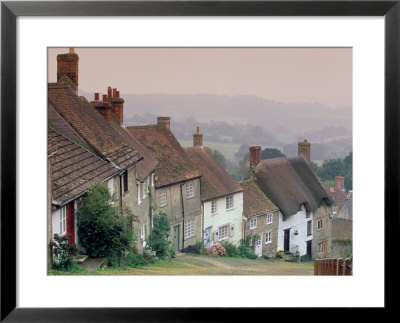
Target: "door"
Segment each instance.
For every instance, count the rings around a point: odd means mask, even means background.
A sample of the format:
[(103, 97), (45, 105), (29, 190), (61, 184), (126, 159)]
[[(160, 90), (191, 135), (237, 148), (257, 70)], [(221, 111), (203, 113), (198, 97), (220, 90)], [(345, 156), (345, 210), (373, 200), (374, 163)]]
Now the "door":
[(66, 210), (67, 230), (67, 235), (70, 235), (69, 242), (71, 244), (75, 244), (75, 217), (74, 202), (72, 202), (66, 205)]
[(307, 251), (306, 256), (306, 260), (311, 260), (312, 258), (312, 240), (308, 240), (310, 241), (306, 241), (306, 249)]
[(205, 229), (204, 236), (204, 244), (205, 248), (209, 248), (211, 245), (211, 227), (209, 227)]
[(324, 258), (325, 257), (327, 257), (327, 241), (324, 241), (322, 244), (322, 249)]
[(290, 229), (286, 229), (285, 231), (284, 229), (284, 253), (286, 254), (290, 252)]
[(173, 234), (173, 241), (174, 249), (175, 251), (179, 251), (179, 237), (180, 229), (180, 225), (176, 225), (175, 227), (174, 225)]
[(260, 236), (255, 242), (255, 254), (259, 257), (261, 257), (262, 253), (262, 240)]

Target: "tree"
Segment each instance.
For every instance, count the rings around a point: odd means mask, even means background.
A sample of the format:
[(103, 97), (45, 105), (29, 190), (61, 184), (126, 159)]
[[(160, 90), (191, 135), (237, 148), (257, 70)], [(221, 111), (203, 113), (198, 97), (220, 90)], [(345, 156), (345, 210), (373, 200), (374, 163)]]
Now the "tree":
[(120, 264), (123, 253), (132, 247), (134, 239), (133, 230), (133, 214), (129, 209), (125, 208), (121, 209), (113, 204), (113, 199), (110, 195), (107, 186), (102, 183), (95, 184), (79, 201), (77, 213), (78, 225), (78, 233), (80, 241), (80, 245), (86, 249), (88, 255), (92, 257), (117, 257)]
[(225, 170), (226, 168), (226, 159), (224, 155), (219, 151), (215, 149), (214, 150), (208, 147), (205, 147), (205, 150), (221, 165)]
[(152, 231), (148, 239), (148, 244), (151, 249), (155, 251), (157, 256), (161, 259), (169, 258), (174, 257), (175, 253), (171, 244), (169, 240), (170, 230), (170, 226), (168, 218), (165, 213), (161, 213), (153, 218), (153, 226)]
[(282, 157), (286, 157), (279, 149), (273, 148), (265, 148), (261, 153), (261, 159), (269, 159)]

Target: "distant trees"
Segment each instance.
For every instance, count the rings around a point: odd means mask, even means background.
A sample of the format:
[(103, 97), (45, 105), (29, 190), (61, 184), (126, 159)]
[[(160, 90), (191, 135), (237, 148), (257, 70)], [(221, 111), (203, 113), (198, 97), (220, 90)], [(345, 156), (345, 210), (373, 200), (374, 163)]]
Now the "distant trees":
[(227, 167), (227, 162), (225, 156), (219, 151), (215, 149), (214, 150), (208, 147), (205, 147), (205, 150), (221, 165), (225, 170)]

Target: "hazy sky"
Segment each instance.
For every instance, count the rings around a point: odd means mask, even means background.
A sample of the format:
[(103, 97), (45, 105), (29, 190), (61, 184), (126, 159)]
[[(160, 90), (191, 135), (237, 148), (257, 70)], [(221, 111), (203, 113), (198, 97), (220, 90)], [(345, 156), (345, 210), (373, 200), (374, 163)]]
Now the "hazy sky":
[[(352, 107), (352, 48), (346, 48), (75, 48), (75, 52), (79, 55), (79, 90), (87, 92), (98, 92), (105, 94), (108, 86), (119, 89), (122, 98), (124, 93), (137, 94), (163, 93), (168, 94), (214, 94), (237, 95), (255, 95), (276, 101), (298, 103), (312, 103), (317, 102), (334, 106), (339, 105)], [(56, 54), (67, 53), (69, 48), (49, 48), (48, 53), (48, 82), (56, 82)]]

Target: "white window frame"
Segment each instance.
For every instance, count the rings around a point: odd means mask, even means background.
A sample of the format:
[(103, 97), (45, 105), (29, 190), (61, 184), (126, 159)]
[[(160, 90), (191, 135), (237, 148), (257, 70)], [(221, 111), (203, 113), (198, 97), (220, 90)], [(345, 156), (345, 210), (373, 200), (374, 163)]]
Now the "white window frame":
[(59, 221), (60, 227), (60, 236), (66, 235), (67, 231), (66, 207), (64, 206), (60, 208), (60, 217)]
[(234, 208), (234, 195), (230, 195), (226, 196), (226, 210), (230, 210)]
[(137, 192), (138, 204), (139, 206), (142, 202), (141, 197), (141, 187), (140, 183), (137, 183)]
[(230, 226), (230, 224), (225, 224), (227, 225), (223, 225), (219, 227), (218, 228), (218, 233), (219, 241), (224, 240), (229, 238)]
[(317, 230), (322, 230), (323, 228), (323, 219), (321, 218), (322, 219), (318, 219), (317, 222)]
[(272, 224), (273, 222), (273, 213), (268, 213), (266, 217), (266, 224)]
[(269, 244), (272, 243), (272, 231), (268, 231), (270, 232), (266, 232), (265, 237), (265, 244)]
[[(312, 230), (313, 232), (312, 225), (312, 220), (308, 220), (307, 223), (307, 237), (312, 236)], [(309, 227), (310, 225), (310, 229), (309, 231)]]
[(166, 206), (167, 204), (167, 193), (166, 189), (162, 189), (158, 192), (160, 192), (159, 199), (160, 207)]
[(187, 239), (195, 236), (195, 219), (191, 219), (186, 221), (185, 220), (184, 229), (184, 239)]
[(194, 182), (192, 181), (188, 181), (190, 182), (186, 182), (186, 197), (187, 199), (195, 197), (194, 196)]
[[(215, 200), (212, 200), (211, 203), (211, 214), (214, 215), (218, 213), (218, 204), (217, 202), (219, 201)], [(214, 205), (214, 209), (213, 207)]]
[(255, 217), (251, 218), (250, 219), (250, 229), (256, 229), (257, 227), (257, 218)]
[(152, 173), (151, 176), (151, 181), (152, 185), (150, 186), (154, 187), (154, 173)]
[(147, 191), (147, 187), (146, 182), (143, 182), (142, 185), (142, 190), (143, 200), (146, 198), (147, 194), (146, 195)]

